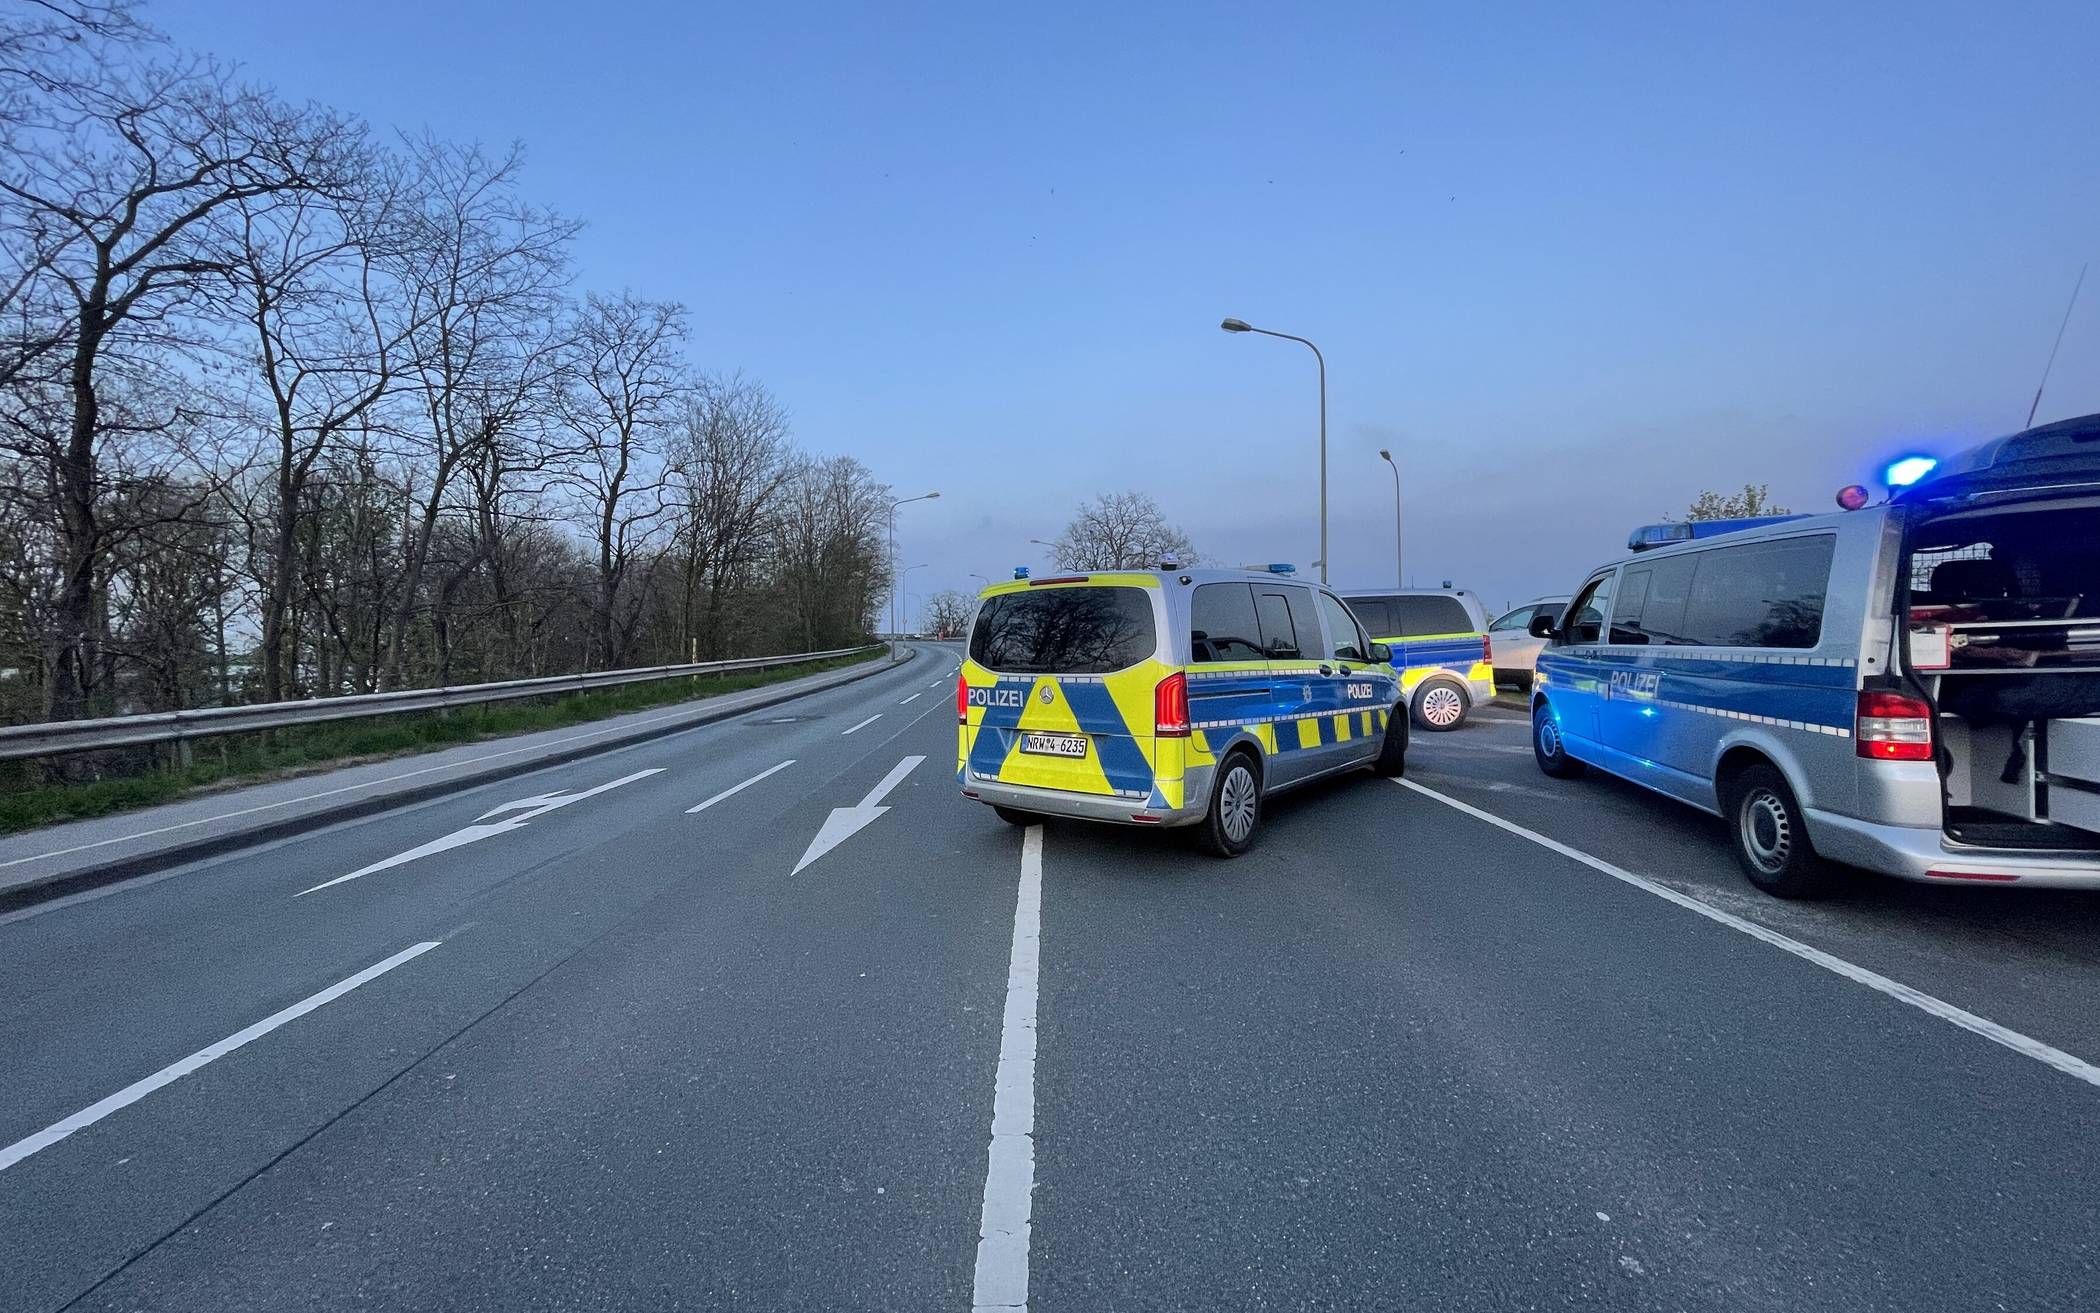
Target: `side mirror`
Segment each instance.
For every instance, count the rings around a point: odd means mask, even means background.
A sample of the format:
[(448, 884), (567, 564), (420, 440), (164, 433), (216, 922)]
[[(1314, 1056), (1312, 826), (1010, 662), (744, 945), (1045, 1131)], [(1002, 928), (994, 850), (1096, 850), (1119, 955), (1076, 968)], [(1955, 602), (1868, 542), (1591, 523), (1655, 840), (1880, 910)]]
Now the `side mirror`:
[(1393, 654), (1389, 645), (1382, 643), (1373, 642), (1370, 646), (1368, 659), (1371, 664), (1390, 664)]
[(1544, 639), (1555, 639), (1560, 635), (1554, 624), (1554, 617), (1546, 613), (1534, 615), (1527, 627), (1527, 631), (1531, 636)]

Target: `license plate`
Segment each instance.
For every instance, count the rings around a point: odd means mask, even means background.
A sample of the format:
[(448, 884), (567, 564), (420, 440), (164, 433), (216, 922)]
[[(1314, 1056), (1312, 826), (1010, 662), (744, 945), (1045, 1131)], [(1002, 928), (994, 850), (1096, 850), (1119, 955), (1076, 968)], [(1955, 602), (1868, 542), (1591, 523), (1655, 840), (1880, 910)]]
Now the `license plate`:
[(1034, 732), (1026, 732), (1023, 736), (1020, 748), (1025, 753), (1070, 758), (1084, 758), (1087, 753), (1087, 740), (1085, 736)]

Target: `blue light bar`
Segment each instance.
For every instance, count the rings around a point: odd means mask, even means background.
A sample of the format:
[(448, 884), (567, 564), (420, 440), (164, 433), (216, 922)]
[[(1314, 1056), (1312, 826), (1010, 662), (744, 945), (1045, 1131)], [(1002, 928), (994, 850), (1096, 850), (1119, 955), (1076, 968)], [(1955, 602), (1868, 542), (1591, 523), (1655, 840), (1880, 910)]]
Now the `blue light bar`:
[(1287, 563), (1269, 563), (1266, 567), (1266, 571), (1271, 574), (1284, 575), (1295, 574), (1295, 565)]
[(1030, 578), (1030, 567), (1026, 566), (1016, 566), (1013, 572), (1013, 578), (1017, 580), (1024, 580)]
[(1628, 537), (1628, 549), (1636, 552), (1753, 529), (1805, 518), (1800, 514), (1780, 515), (1692, 521), (1674, 521), (1648, 525), (1635, 529)]
[(1884, 481), (1892, 488), (1907, 487), (1916, 483), (1936, 469), (1939, 463), (1936, 457), (1918, 455), (1901, 458), (1890, 463), (1884, 470)]

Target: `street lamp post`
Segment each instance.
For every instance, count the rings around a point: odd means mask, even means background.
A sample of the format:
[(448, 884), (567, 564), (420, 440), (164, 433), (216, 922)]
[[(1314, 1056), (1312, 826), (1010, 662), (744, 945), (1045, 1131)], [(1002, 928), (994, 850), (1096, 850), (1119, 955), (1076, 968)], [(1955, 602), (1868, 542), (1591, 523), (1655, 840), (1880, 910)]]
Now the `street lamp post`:
[(1221, 323), (1220, 328), (1229, 333), (1252, 332), (1297, 342), (1312, 350), (1318, 364), (1319, 388), (1319, 531), (1320, 581), (1324, 584), (1328, 582), (1328, 511), (1326, 413), (1326, 390), (1324, 357), (1315, 344), (1303, 337), (1255, 327), (1238, 318), (1226, 318)]
[(903, 589), (904, 580), (911, 570), (925, 568), (928, 563), (920, 563), (910, 566), (904, 567), (898, 576), (896, 587), (902, 602), (902, 612), (900, 616), (899, 632), (901, 632), (901, 621), (908, 621), (911, 595)]
[(1395, 493), (1396, 578), (1396, 586), (1405, 588), (1404, 568), (1402, 563), (1403, 545), (1401, 496), (1401, 485), (1397, 465), (1389, 449), (1380, 449), (1379, 455), (1392, 469)]
[(941, 495), (937, 490), (926, 494), (894, 501), (890, 504), (888, 515), (888, 557), (892, 572), (892, 583), (890, 603), (891, 621), (891, 660), (895, 661), (898, 650), (896, 636), (899, 631), (898, 615), (900, 601), (896, 561), (895, 528), (895, 512), (898, 506), (922, 500), (936, 499)]

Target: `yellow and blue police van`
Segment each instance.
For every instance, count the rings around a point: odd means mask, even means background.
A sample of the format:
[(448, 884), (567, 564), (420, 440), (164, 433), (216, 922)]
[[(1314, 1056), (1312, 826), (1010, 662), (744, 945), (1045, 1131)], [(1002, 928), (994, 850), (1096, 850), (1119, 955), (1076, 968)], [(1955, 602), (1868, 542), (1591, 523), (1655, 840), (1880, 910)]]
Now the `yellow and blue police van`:
[(1376, 641), (1390, 648), (1414, 725), (1433, 732), (1456, 730), (1464, 723), (1472, 707), (1495, 697), (1493, 657), (1486, 612), (1477, 597), (1464, 589), (1443, 588), (1345, 592), (1342, 597)]
[(1077, 573), (999, 583), (982, 591), (957, 684), (957, 779), (964, 797), (991, 805), (1001, 818), (1020, 825), (1051, 816), (1134, 825), (1198, 827), (1204, 845), (1219, 856), (1237, 856), (1254, 842), (1266, 797), (1318, 778), (1365, 767), (1393, 777), (1403, 771), (1409, 729), (1389, 651), (1374, 641), (1339, 596), (1274, 567), (1269, 572), (1174, 568)]

